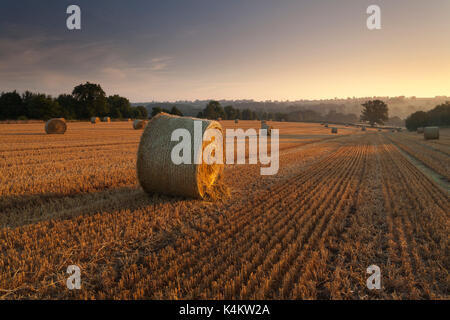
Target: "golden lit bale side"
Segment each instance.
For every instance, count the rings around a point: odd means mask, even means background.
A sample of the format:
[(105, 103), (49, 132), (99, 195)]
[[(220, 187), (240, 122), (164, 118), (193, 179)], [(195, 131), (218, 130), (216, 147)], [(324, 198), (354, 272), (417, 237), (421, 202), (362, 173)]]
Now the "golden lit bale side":
[(144, 128), (147, 122), (144, 120), (134, 120), (133, 125), (133, 127), (135, 130), (142, 129)]
[[(201, 121), (201, 135), (204, 136), (207, 129), (216, 129), (222, 133), (222, 127), (217, 121), (175, 116), (164, 113), (160, 113), (149, 121), (142, 135), (138, 149), (137, 162), (137, 175), (141, 186), (148, 193), (159, 193), (192, 197), (197, 198), (216, 198), (222, 196), (225, 190), (222, 183), (223, 164), (207, 164), (203, 162), (195, 165), (194, 154), (201, 154), (207, 147), (211, 150), (215, 145), (222, 150), (222, 141), (211, 141), (202, 142), (197, 148), (192, 142), (194, 138), (194, 121)], [(181, 142), (171, 140), (171, 134), (178, 128), (184, 128), (190, 133), (191, 139), (191, 164), (174, 164), (171, 158), (172, 149)]]
[(332, 127), (331, 129), (331, 133), (333, 134), (337, 134), (338, 133), (338, 129), (336, 127)]
[(424, 132), (424, 128), (423, 127), (419, 127), (418, 129), (417, 127), (417, 133), (419, 134), (423, 134)]
[(98, 117), (91, 117), (91, 123), (95, 124), (96, 123), (100, 122), (100, 118)]
[(102, 120), (102, 122), (109, 122), (107, 123), (111, 122), (111, 121), (110, 117), (103, 117)]
[(426, 140), (435, 139), (439, 139), (439, 127), (425, 127), (424, 130), (424, 137)]
[(48, 134), (63, 134), (66, 132), (67, 128), (66, 122), (64, 118), (55, 118), (47, 121), (45, 125), (45, 132)]

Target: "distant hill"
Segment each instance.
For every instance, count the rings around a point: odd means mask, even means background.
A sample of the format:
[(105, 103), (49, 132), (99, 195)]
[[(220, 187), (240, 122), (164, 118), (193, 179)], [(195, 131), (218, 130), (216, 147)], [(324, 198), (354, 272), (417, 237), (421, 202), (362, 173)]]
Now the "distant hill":
[[(275, 112), (290, 113), (300, 111), (312, 110), (322, 115), (331, 113), (353, 114), (359, 117), (362, 108), (361, 104), (368, 100), (379, 99), (388, 104), (389, 110), (389, 117), (396, 117), (404, 119), (411, 114), (420, 110), (427, 111), (444, 102), (450, 100), (450, 97), (442, 96), (432, 98), (400, 97), (371, 97), (338, 99), (316, 100), (280, 101), (228, 100), (218, 100), (222, 106), (232, 105), (235, 108), (242, 109), (249, 109), (258, 112)], [(150, 113), (153, 107), (160, 107), (168, 109), (175, 106), (188, 116), (196, 116), (206, 105), (211, 100), (180, 101), (172, 102), (148, 102), (132, 103), (133, 106), (144, 105)]]

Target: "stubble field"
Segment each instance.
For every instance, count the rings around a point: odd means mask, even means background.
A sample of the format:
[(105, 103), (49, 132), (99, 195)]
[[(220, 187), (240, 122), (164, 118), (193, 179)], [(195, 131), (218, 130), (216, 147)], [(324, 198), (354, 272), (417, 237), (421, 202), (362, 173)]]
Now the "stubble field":
[[(427, 141), (415, 133), (379, 132), (373, 128), (364, 133), (359, 128), (339, 126), (337, 136), (319, 124), (268, 122), (280, 131), (280, 170), (276, 176), (261, 176), (259, 165), (226, 165), (225, 180), (230, 189), (231, 197), (213, 202), (158, 195), (147, 196), (138, 185), (135, 169), (137, 148), (142, 130), (133, 130), (130, 122), (92, 123), (68, 122), (68, 131), (63, 135), (45, 135), (42, 123), (22, 124), (0, 124), (0, 299), (112, 299), (445, 299), (449, 299), (449, 191), (450, 129), (441, 130), (441, 140)], [(368, 290), (366, 268), (375, 264), (381, 268), (382, 290)], [(66, 285), (68, 265), (80, 266), (82, 286), (81, 290), (68, 290)], [(224, 128), (259, 128), (259, 121), (221, 121)]]

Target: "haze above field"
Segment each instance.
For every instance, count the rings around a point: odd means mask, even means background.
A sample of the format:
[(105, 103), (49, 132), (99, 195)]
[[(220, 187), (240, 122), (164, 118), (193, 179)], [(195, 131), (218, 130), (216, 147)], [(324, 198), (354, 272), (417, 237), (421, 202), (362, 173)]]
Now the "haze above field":
[(448, 18), (450, 2), (446, 0), (428, 2), (417, 0), (386, 1), (377, 3), (381, 6), (382, 30), (370, 31), (366, 28), (366, 10), (374, 1), (188, 1), (77, 1), (82, 13), (82, 30), (70, 32), (66, 27), (66, 8), (72, 1), (17, 1), (3, 0), (0, 5), (0, 90), (38, 91), (56, 95), (71, 91), (75, 85), (88, 81), (100, 83), (108, 94), (117, 93), (134, 101), (161, 101), (221, 99), (289, 100), (384, 96), (408, 96), (429, 97), (449, 95), (448, 76), (450, 72), (450, 25)]

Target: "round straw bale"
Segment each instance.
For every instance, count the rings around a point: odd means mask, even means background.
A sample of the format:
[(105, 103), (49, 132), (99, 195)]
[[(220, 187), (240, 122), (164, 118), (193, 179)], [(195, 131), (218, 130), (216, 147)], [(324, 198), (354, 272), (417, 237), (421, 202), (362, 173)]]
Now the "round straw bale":
[(47, 134), (64, 134), (66, 131), (67, 127), (66, 122), (64, 118), (55, 118), (47, 121), (45, 125), (45, 130)]
[[(214, 129), (222, 132), (222, 126), (216, 121), (171, 115), (164, 113), (160, 113), (150, 120), (143, 133), (139, 145), (137, 157), (137, 175), (141, 186), (148, 194), (157, 193), (185, 196), (202, 199), (207, 198), (217, 198), (227, 193), (222, 181), (223, 163), (206, 164), (203, 160), (200, 165), (195, 163), (194, 156), (202, 157), (205, 148), (211, 149), (216, 147), (223, 151), (223, 141), (203, 141), (197, 146), (194, 142), (194, 121), (199, 121), (201, 125), (201, 137), (202, 141), (207, 129)], [(172, 132), (177, 129), (185, 129), (190, 133), (191, 145), (190, 164), (174, 164), (171, 157), (172, 150), (180, 141), (171, 141)]]
[(147, 122), (145, 120), (141, 120), (137, 119), (138, 120), (134, 120), (133, 124), (133, 128), (137, 130), (138, 129), (144, 129), (145, 126)]
[(439, 127), (425, 127), (424, 130), (424, 137), (426, 140), (433, 139), (439, 139)]
[(110, 117), (108, 117), (106, 116), (102, 118), (102, 122), (111, 122), (111, 121)]
[(95, 124), (96, 123), (100, 122), (100, 118), (98, 117), (91, 117), (91, 123)]
[(270, 136), (271, 136), (271, 132), (273, 128), (272, 126), (268, 126), (265, 122), (263, 125), (262, 123), (261, 129), (266, 129), (267, 131), (267, 135)]
[(337, 127), (332, 127), (331, 129), (331, 133), (336, 134), (338, 133), (338, 131)]
[(424, 128), (422, 127), (418, 127), (417, 130), (418, 135), (419, 134), (423, 134), (424, 132)]

